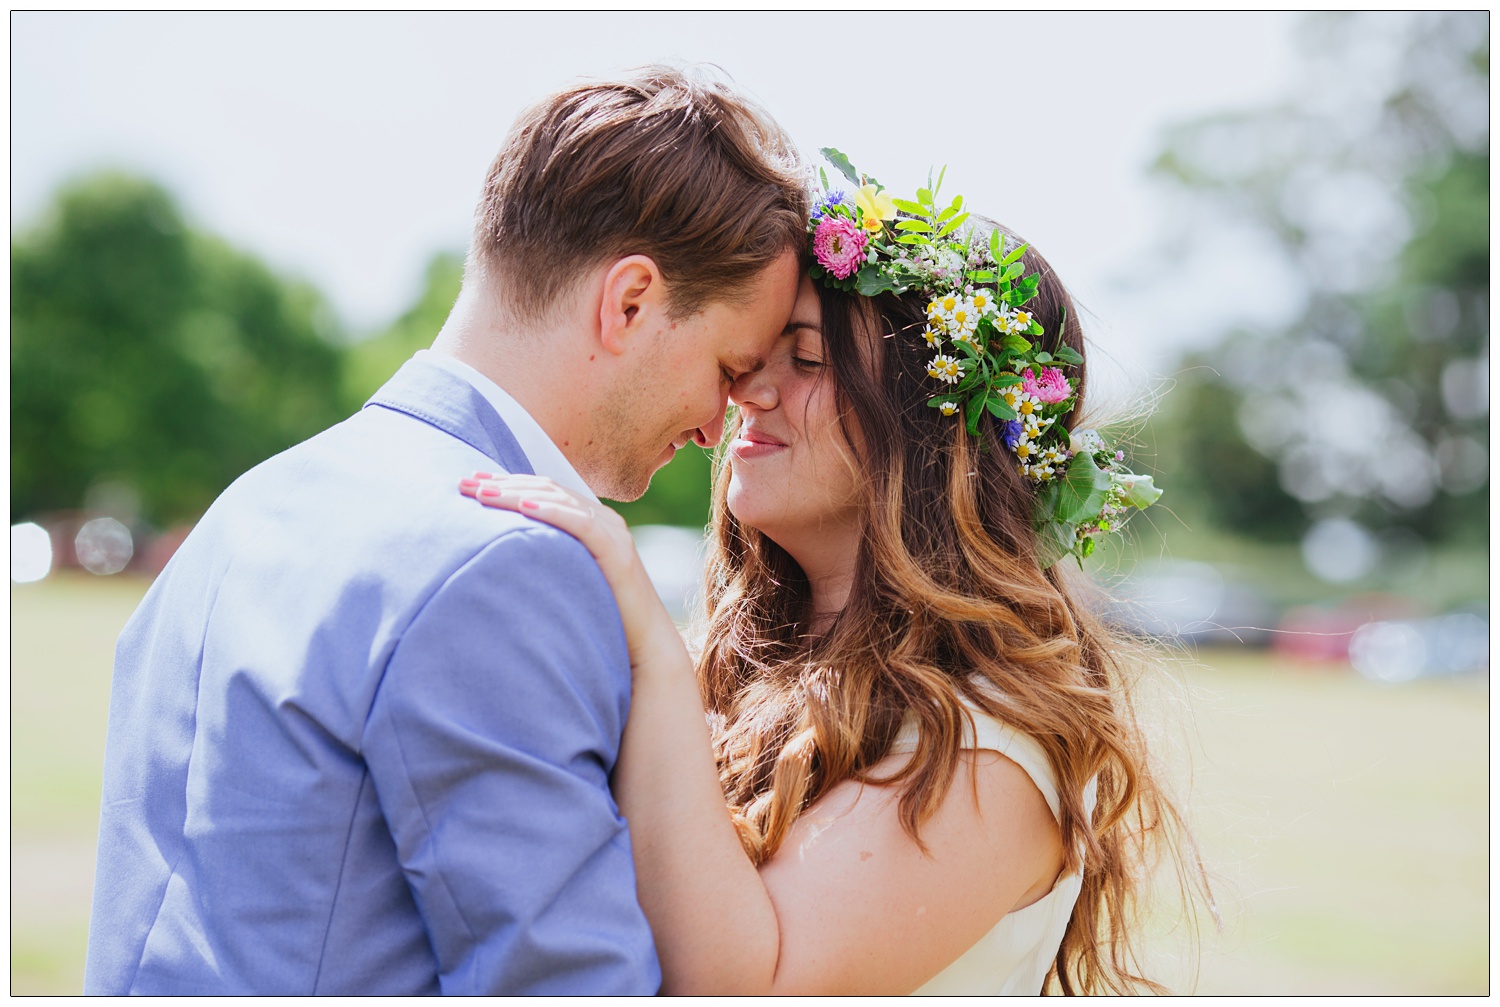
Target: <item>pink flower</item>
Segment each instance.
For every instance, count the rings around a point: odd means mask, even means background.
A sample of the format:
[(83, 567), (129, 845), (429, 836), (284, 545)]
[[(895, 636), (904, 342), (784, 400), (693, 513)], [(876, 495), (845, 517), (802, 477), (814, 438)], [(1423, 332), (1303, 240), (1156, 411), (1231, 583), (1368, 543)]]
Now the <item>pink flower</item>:
[(815, 230), (813, 242), (815, 256), (820, 265), (838, 279), (846, 279), (856, 271), (864, 260), (864, 254), (868, 239), (864, 231), (854, 222), (846, 218), (829, 215), (824, 217)]
[(1023, 391), (1045, 403), (1057, 403), (1066, 399), (1073, 393), (1069, 382), (1059, 369), (1054, 367), (1043, 367), (1039, 378), (1029, 369), (1023, 374)]

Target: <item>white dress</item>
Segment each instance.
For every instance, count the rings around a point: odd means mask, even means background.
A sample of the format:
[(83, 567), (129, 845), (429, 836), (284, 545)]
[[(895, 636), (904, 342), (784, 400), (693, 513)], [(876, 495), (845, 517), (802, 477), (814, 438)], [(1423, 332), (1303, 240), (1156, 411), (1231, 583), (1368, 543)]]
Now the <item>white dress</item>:
[[(1061, 875), (1050, 892), (1031, 905), (1009, 913), (957, 960), (915, 991), (914, 995), (1039, 995), (1059, 948), (1083, 882), (1080, 873)], [(971, 738), (966, 724), (964, 748), (997, 751), (1024, 769), (1046, 800), (1055, 818), (1059, 816), (1059, 793), (1050, 763), (1039, 743), (999, 722), (966, 700), (978, 739)], [(891, 754), (914, 752), (918, 730), (914, 720), (908, 720), (893, 743)], [(1096, 791), (1092, 781), (1084, 794), (1086, 809), (1092, 815)]]

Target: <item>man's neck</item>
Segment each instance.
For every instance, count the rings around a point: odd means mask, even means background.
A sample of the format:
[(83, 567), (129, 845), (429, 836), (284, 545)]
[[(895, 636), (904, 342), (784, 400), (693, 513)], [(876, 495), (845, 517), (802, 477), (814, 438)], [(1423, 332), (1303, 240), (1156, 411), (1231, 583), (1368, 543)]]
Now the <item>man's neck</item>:
[[(452, 357), (475, 369), (511, 396), (529, 414), (575, 467), (577, 463), (568, 447), (578, 439), (576, 427), (579, 410), (567, 407), (586, 391), (575, 381), (565, 381), (573, 370), (567, 362), (570, 333), (535, 330), (517, 331), (512, 321), (485, 301), (485, 296), (465, 287), (430, 350)], [(536, 352), (539, 346), (548, 347), (549, 352)]]

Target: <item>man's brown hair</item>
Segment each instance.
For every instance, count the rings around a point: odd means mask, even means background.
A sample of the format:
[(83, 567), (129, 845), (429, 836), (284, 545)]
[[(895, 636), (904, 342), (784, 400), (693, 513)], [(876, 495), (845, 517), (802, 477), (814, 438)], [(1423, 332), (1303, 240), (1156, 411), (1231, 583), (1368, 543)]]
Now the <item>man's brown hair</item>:
[(700, 70), (651, 65), (620, 79), (582, 82), (542, 100), (520, 115), (488, 173), (476, 221), (469, 266), (500, 281), (510, 311), (521, 321), (540, 318), (585, 269), (635, 253), (652, 257), (667, 281), (673, 317), (693, 314), (709, 301), (734, 301), (753, 277), (787, 249), (798, 250), (804, 240), (808, 189), (800, 157), (787, 135), (761, 107)]

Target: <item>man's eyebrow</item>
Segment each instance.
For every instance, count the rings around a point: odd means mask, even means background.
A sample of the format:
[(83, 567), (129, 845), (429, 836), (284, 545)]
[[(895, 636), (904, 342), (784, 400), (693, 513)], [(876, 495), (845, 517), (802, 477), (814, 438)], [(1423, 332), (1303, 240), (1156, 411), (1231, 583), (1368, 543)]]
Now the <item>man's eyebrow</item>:
[(737, 373), (750, 373), (758, 371), (765, 366), (765, 359), (754, 355), (736, 352), (730, 355), (728, 359), (731, 369)]

